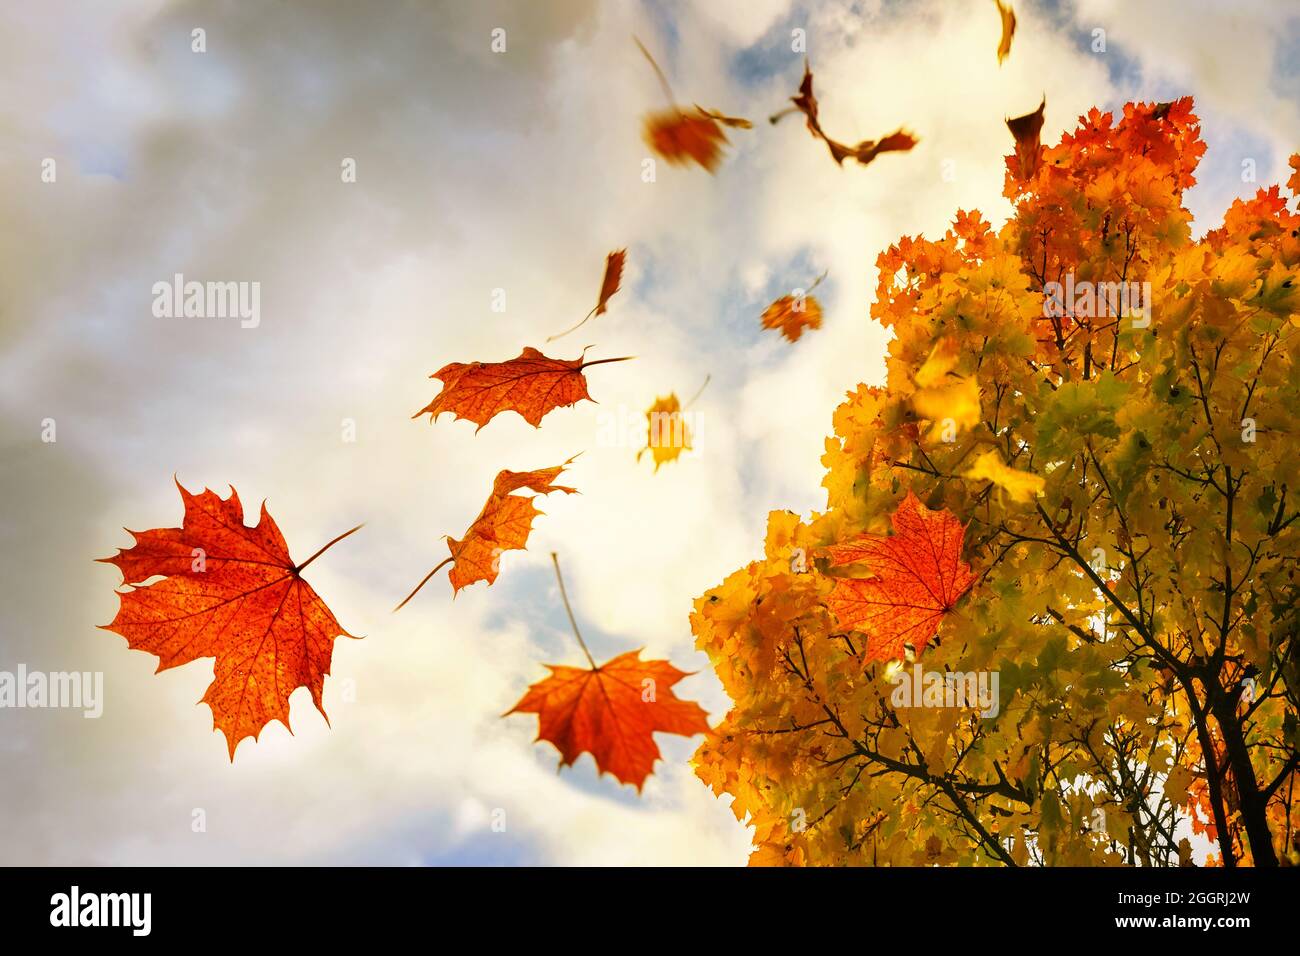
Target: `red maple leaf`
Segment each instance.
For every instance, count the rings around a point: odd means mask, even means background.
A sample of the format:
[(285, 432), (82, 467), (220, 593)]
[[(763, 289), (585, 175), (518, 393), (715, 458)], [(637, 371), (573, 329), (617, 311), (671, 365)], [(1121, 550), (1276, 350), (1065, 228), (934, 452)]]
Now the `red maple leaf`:
[(707, 714), (698, 704), (677, 698), (669, 689), (687, 675), (665, 660), (640, 661), (640, 649), (621, 654), (602, 665), (589, 668), (547, 665), (552, 675), (534, 685), (508, 713), (536, 713), (539, 718), (538, 740), (550, 741), (561, 752), (561, 766), (572, 765), (582, 752), (591, 752), (601, 773), (609, 772), (622, 783), (633, 784), (639, 792), (661, 754), (652, 736), (656, 731), (690, 736), (708, 731)]
[[(358, 529), (341, 534), (301, 565), (294, 564), (282, 535), (263, 504), (257, 526), (245, 526), (243, 508), (234, 489), (225, 500), (209, 490), (194, 496), (177, 483), (185, 509), (182, 527), (131, 532), (135, 545), (101, 561), (117, 566), (130, 590), (118, 593), (121, 605), (112, 623), (102, 626), (125, 637), (129, 646), (158, 656), (158, 672), (206, 657), (215, 657), (214, 680), (201, 700), (213, 710), (214, 727), (225, 733), (232, 762), (238, 743), (250, 735), (255, 741), (266, 724), (277, 719), (289, 728), (289, 698), (298, 687), (307, 687), (318, 710), (326, 717), (322, 703), (323, 682), (330, 669), (334, 638), (348, 635), (300, 572), (327, 548)], [(141, 582), (162, 575), (162, 580), (142, 586)]]
[(522, 550), (526, 548), (533, 518), (542, 513), (533, 505), (533, 498), (513, 493), (526, 488), (540, 494), (562, 491), (568, 494), (577, 493), (575, 488), (553, 484), (556, 479), (572, 459), (562, 465), (528, 472), (500, 471), (494, 480), (493, 488), (482, 510), (461, 539), (446, 538), (451, 555), (433, 568), (408, 596), (393, 610), (400, 610), (441, 568), (450, 563), (449, 579), (455, 592), (472, 583), (486, 580), (490, 586), (498, 576), (500, 555), (509, 550)]
[(506, 411), (514, 411), (536, 428), (549, 411), (590, 399), (582, 369), (596, 365), (628, 360), (618, 358), (585, 362), (582, 357), (573, 360), (551, 359), (532, 347), (526, 347), (516, 359), (493, 363), (450, 363), (429, 377), (442, 380), (443, 388), (431, 403), (411, 417), (429, 414), (432, 423), (442, 412), (452, 412), (455, 417), (475, 422), (480, 429), (495, 416)]
[(892, 516), (893, 535), (866, 534), (826, 549), (833, 567), (862, 563), (872, 575), (867, 578), (837, 578), (827, 604), (841, 625), (868, 635), (867, 658), (884, 661), (904, 659), (907, 644), (919, 655), (937, 631), (944, 617), (975, 581), (969, 565), (960, 559), (965, 527), (948, 511), (930, 511), (910, 492)]

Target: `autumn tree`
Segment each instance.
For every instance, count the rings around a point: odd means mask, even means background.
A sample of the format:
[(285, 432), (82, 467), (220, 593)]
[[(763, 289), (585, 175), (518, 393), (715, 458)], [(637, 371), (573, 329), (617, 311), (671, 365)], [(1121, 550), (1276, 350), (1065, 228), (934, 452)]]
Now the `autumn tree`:
[[(1275, 186), (1229, 208), (1222, 226), (1195, 239), (1183, 199), (1204, 148), (1189, 98), (1168, 104), (1127, 104), (1119, 121), (1094, 109), (1058, 144), (1008, 156), (1005, 191), (1015, 215), (996, 233), (977, 212), (960, 212), (942, 239), (904, 238), (881, 254), (873, 317), (893, 332), (884, 388), (859, 385), (836, 411), (825, 451), (827, 510), (808, 519), (773, 511), (763, 556), (697, 600), (691, 626), (735, 705), (695, 755), (697, 774), (754, 826), (754, 864), (1179, 865), (1209, 854), (1222, 865), (1300, 863), (1298, 789), (1300, 457), (1296, 452), (1299, 219)], [(897, 705), (894, 693), (918, 666), (922, 674), (997, 675), (995, 707), (951, 706), (937, 698)]]

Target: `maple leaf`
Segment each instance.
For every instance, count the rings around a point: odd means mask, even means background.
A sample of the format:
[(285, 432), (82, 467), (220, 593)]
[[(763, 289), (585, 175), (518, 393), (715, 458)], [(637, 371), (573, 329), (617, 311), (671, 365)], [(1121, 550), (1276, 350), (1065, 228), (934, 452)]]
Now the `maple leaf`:
[(995, 1), (1001, 20), (1001, 34), (997, 54), (999, 66), (1010, 53), (1012, 39), (1016, 29), (1016, 17), (1014, 11), (1009, 3), (1005, 5), (999, 0)]
[(559, 749), (562, 766), (571, 766), (583, 752), (591, 753), (601, 774), (607, 771), (622, 783), (634, 785), (639, 792), (661, 754), (652, 736), (656, 731), (689, 736), (708, 732), (707, 714), (697, 703), (678, 699), (669, 688), (688, 675), (664, 660), (640, 660), (640, 650), (626, 652), (598, 666), (587, 668), (546, 664), (552, 675), (534, 684), (508, 713), (537, 713), (539, 720), (538, 741), (547, 740)]
[(689, 429), (682, 416), (682, 405), (674, 392), (665, 397), (658, 397), (646, 413), (648, 424), (647, 446), (636, 453), (638, 462), (645, 451), (651, 451), (656, 473), (661, 464), (676, 460), (683, 450), (691, 450), (691, 438)]
[(779, 330), (784, 337), (791, 342), (797, 341), (806, 329), (817, 329), (821, 327), (823, 313), (819, 301), (809, 293), (819, 285), (826, 275), (825, 271), (805, 290), (798, 290), (793, 294), (783, 296), (772, 302), (765, 310), (761, 317), (763, 328)]
[(689, 112), (674, 108), (670, 110), (648, 113), (644, 121), (644, 138), (653, 151), (672, 165), (684, 165), (693, 161), (709, 172), (714, 172), (722, 157), (722, 147), (729, 141), (721, 125), (709, 115), (701, 112)]
[(644, 139), (655, 153), (672, 165), (684, 165), (693, 161), (712, 173), (721, 159), (723, 146), (729, 142), (723, 127), (750, 129), (753, 123), (744, 118), (728, 116), (718, 111), (696, 106), (690, 111), (677, 106), (667, 79), (653, 57), (639, 40), (634, 40), (654, 70), (671, 106), (668, 110), (648, 113), (644, 120)]
[(794, 108), (770, 116), (769, 121), (774, 124), (793, 109), (804, 114), (807, 126), (811, 133), (825, 143), (836, 163), (842, 166), (844, 159), (852, 158), (865, 167), (881, 153), (895, 151), (910, 151), (920, 140), (901, 128), (879, 140), (865, 140), (854, 146), (848, 146), (827, 136), (820, 125), (818, 102), (813, 90), (813, 76), (806, 58), (804, 75), (797, 95), (790, 98)]
[(529, 489), (540, 495), (558, 491), (573, 495), (577, 489), (553, 483), (573, 458), (561, 465), (527, 472), (501, 470), (494, 480), (492, 490), (483, 508), (460, 540), (447, 537), (450, 556), (437, 565), (394, 610), (398, 610), (411, 600), (436, 572), (449, 563), (453, 565), (448, 575), (454, 593), (478, 581), (494, 583), (499, 573), (499, 558), (505, 551), (526, 549), (533, 518), (542, 513), (534, 506), (532, 497), (515, 494), (518, 490)]
[(626, 248), (608, 253), (597, 305), (578, 323), (565, 331), (548, 338), (549, 342), (564, 336), (582, 326), (591, 318), (605, 313), (608, 300), (619, 290), (626, 257)]
[(1040, 159), (1040, 135), (1044, 121), (1045, 95), (1037, 110), (1019, 117), (1006, 120), (1006, 124), (1015, 139), (1019, 177), (1024, 180), (1032, 178), (1038, 168)]
[(910, 492), (891, 517), (894, 535), (866, 534), (826, 549), (832, 567), (862, 563), (873, 576), (866, 578), (838, 578), (826, 603), (842, 626), (862, 631), (868, 636), (867, 658), (884, 661), (904, 659), (907, 644), (919, 655), (937, 631), (944, 617), (973, 584), (974, 576), (960, 555), (966, 526), (948, 511), (930, 511)]
[(553, 409), (571, 406), (582, 400), (591, 400), (582, 370), (596, 365), (629, 360), (625, 357), (587, 362), (581, 357), (571, 360), (549, 358), (534, 348), (526, 347), (516, 359), (494, 363), (451, 363), (431, 375), (443, 383), (442, 389), (427, 406), (411, 417), (429, 414), (431, 424), (442, 412), (451, 412), (456, 418), (475, 422), (479, 430), (497, 415), (507, 411), (514, 411), (535, 427), (539, 427), (542, 418)]
[(822, 311), (819, 301), (814, 296), (798, 297), (785, 295), (772, 302), (765, 310), (761, 318), (763, 328), (778, 330), (787, 340), (794, 342), (798, 340), (805, 329), (817, 329), (821, 327)]
[(550, 741), (561, 753), (561, 766), (571, 766), (584, 751), (592, 754), (600, 773), (609, 772), (622, 783), (633, 784), (639, 792), (661, 754), (652, 736), (656, 731), (689, 736), (708, 732), (707, 713), (696, 703), (677, 698), (670, 689), (689, 674), (662, 660), (641, 661), (641, 649), (622, 654), (598, 666), (580, 633), (567, 595), (556, 552), (551, 555), (563, 604), (575, 636), (590, 668), (546, 664), (552, 675), (530, 686), (519, 702), (503, 716), (518, 713), (536, 713), (539, 719), (538, 741)]
[[(211, 708), (215, 725), (226, 737), (231, 761), (239, 743), (249, 735), (256, 741), (266, 724), (276, 719), (289, 728), (289, 698), (297, 688), (306, 686), (323, 717), (323, 678), (329, 673), (334, 639), (348, 635), (300, 572), (330, 546), (358, 529), (340, 535), (299, 566), (292, 561), (284, 538), (263, 504), (257, 526), (245, 526), (243, 508), (234, 489), (225, 500), (209, 490), (194, 496), (177, 482), (184, 505), (183, 526), (131, 533), (136, 544), (100, 561), (117, 566), (130, 590), (118, 593), (120, 605), (113, 622), (102, 627), (126, 637), (129, 647), (157, 655), (159, 672), (202, 658), (215, 657), (214, 679), (201, 700)], [(145, 586), (140, 583), (161, 575), (163, 579)]]

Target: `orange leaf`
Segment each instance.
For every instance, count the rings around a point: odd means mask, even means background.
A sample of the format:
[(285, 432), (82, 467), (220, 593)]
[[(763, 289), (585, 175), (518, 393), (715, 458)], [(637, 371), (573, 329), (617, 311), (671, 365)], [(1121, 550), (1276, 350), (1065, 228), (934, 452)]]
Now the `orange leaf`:
[(868, 636), (867, 658), (884, 661), (905, 659), (905, 644), (919, 654), (937, 631), (944, 617), (975, 581), (969, 565), (960, 559), (965, 527), (949, 511), (930, 511), (910, 492), (892, 516), (893, 536), (866, 534), (826, 549), (834, 567), (862, 562), (871, 574), (869, 578), (837, 578), (827, 604), (842, 626), (862, 631)]
[(1040, 134), (1044, 121), (1045, 95), (1039, 108), (1035, 111), (1020, 117), (1005, 120), (1016, 142), (1016, 154), (1020, 179), (1031, 179), (1038, 168), (1040, 155)]
[(712, 173), (721, 160), (722, 148), (729, 141), (721, 125), (710, 115), (700, 112), (687, 112), (675, 109), (647, 114), (644, 123), (644, 138), (648, 145), (663, 159), (673, 165), (684, 165), (693, 161)]
[(453, 565), (448, 575), (454, 593), (477, 581), (495, 582), (499, 572), (499, 557), (507, 550), (526, 550), (532, 519), (541, 513), (533, 504), (533, 498), (514, 494), (525, 487), (541, 495), (560, 490), (568, 494), (577, 493), (574, 488), (553, 484), (556, 479), (572, 459), (562, 465), (526, 472), (503, 470), (494, 479), (493, 488), (483, 508), (461, 539), (447, 538), (450, 556), (434, 568), (395, 610), (409, 602), (436, 572), (448, 563)]
[[(808, 128), (814, 136), (823, 140), (837, 163), (841, 165), (846, 158), (852, 158), (864, 166), (872, 162), (880, 153), (894, 151), (909, 151), (919, 142), (912, 134), (900, 129), (878, 141), (865, 140), (854, 146), (848, 146), (827, 136), (820, 126), (818, 102), (813, 90), (813, 76), (806, 58), (804, 76), (797, 95), (790, 99), (796, 109), (805, 115)], [(770, 118), (771, 122), (776, 123), (784, 113), (779, 113)]]
[(764, 328), (780, 330), (782, 335), (792, 342), (797, 341), (805, 329), (817, 329), (821, 327), (822, 311), (819, 301), (812, 295), (800, 297), (786, 295), (772, 302), (763, 313), (761, 320)]
[(608, 299), (614, 295), (619, 289), (626, 256), (626, 249), (612, 251), (607, 256), (606, 265), (597, 306), (592, 309), (580, 322), (561, 333), (547, 338), (548, 343), (562, 337), (582, 326), (592, 317), (604, 314)]
[(654, 152), (671, 164), (683, 165), (693, 161), (712, 173), (721, 158), (721, 147), (728, 142), (723, 126), (749, 129), (753, 125), (746, 119), (728, 116), (717, 111), (695, 106), (692, 113), (677, 106), (667, 79), (651, 54), (639, 40), (634, 40), (656, 73), (671, 108), (665, 111), (648, 113), (644, 121), (644, 138)]
[(707, 714), (698, 704), (676, 698), (670, 688), (688, 674), (661, 660), (641, 661), (639, 650), (622, 654), (600, 666), (589, 669), (546, 664), (552, 675), (531, 686), (521, 700), (507, 713), (536, 713), (539, 718), (538, 740), (550, 741), (561, 753), (561, 766), (572, 765), (583, 752), (591, 752), (600, 773), (609, 772), (622, 783), (633, 784), (639, 792), (661, 754), (652, 736), (656, 731), (689, 736), (708, 731)]
[(480, 429), (495, 416), (505, 411), (514, 411), (536, 428), (548, 412), (556, 408), (571, 406), (582, 400), (590, 400), (582, 369), (595, 365), (627, 360), (621, 358), (584, 362), (582, 357), (571, 360), (551, 359), (532, 347), (526, 347), (516, 359), (495, 363), (451, 363), (429, 377), (442, 380), (443, 388), (430, 404), (415, 414), (414, 419), (428, 412), (433, 422), (442, 412), (452, 412), (456, 418), (475, 422)]
[(605, 271), (597, 305), (592, 314), (600, 315), (605, 313), (608, 300), (619, 290), (626, 257), (626, 248), (610, 252), (607, 256)]
[(999, 0), (995, 0), (1001, 19), (1001, 36), (997, 52), (999, 66), (1010, 52), (1012, 39), (1016, 29), (1016, 19), (1014, 11), (1009, 4), (1005, 5)]
[[(125, 636), (129, 646), (158, 656), (158, 672), (209, 656), (215, 658), (214, 679), (202, 699), (212, 710), (215, 728), (225, 733), (232, 762), (237, 744), (250, 735), (255, 741), (266, 724), (277, 719), (289, 728), (289, 698), (298, 687), (307, 687), (323, 717), (323, 682), (330, 669), (333, 642), (338, 635), (349, 636), (310, 585), (299, 575), (323, 548), (301, 565), (294, 565), (280, 531), (263, 504), (257, 526), (245, 526), (243, 508), (234, 489), (226, 500), (208, 490), (194, 496), (177, 483), (185, 508), (182, 527), (132, 532), (136, 545), (102, 561), (117, 566), (130, 590), (118, 593), (120, 604), (116, 618), (103, 628)], [(141, 587), (140, 583), (161, 574), (163, 580)]]

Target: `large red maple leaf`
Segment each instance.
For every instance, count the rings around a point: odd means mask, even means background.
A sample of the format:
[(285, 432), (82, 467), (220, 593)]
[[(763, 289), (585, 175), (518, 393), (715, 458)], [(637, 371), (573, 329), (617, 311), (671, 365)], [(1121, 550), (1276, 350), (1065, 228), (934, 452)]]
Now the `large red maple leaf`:
[(861, 563), (870, 573), (870, 578), (838, 578), (826, 603), (842, 626), (863, 632), (868, 638), (866, 654), (869, 660), (904, 660), (907, 645), (919, 655), (938, 629), (944, 617), (971, 587), (975, 577), (961, 555), (965, 526), (947, 510), (935, 511), (925, 508), (911, 491), (892, 515), (893, 535), (866, 534), (826, 549), (832, 567)]
[[(341, 534), (301, 565), (293, 563), (284, 538), (263, 504), (257, 526), (245, 526), (243, 508), (233, 487), (226, 500), (209, 490), (194, 496), (176, 482), (184, 503), (183, 527), (131, 532), (135, 545), (101, 561), (117, 566), (130, 590), (119, 592), (120, 608), (112, 623), (102, 626), (125, 637), (129, 646), (158, 656), (158, 672), (206, 657), (215, 658), (214, 679), (202, 699), (212, 710), (215, 728), (225, 733), (231, 760), (240, 741), (250, 736), (256, 740), (265, 724), (278, 719), (289, 729), (289, 698), (298, 687), (307, 687), (318, 710), (329, 722), (322, 705), (323, 679), (329, 673), (334, 639), (348, 635), (300, 572), (331, 545), (357, 529)], [(141, 583), (159, 575), (164, 579), (145, 586)]]
[(677, 698), (669, 688), (688, 675), (664, 660), (641, 661), (639, 650), (624, 653), (599, 666), (588, 668), (548, 665), (551, 676), (531, 686), (509, 713), (536, 713), (539, 718), (538, 740), (550, 741), (561, 753), (561, 766), (572, 765), (582, 752), (591, 752), (601, 773), (609, 772), (621, 782), (634, 785), (639, 792), (661, 754), (652, 736), (656, 731), (690, 736), (708, 731), (707, 714), (698, 704)]

